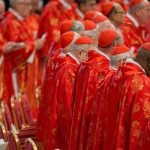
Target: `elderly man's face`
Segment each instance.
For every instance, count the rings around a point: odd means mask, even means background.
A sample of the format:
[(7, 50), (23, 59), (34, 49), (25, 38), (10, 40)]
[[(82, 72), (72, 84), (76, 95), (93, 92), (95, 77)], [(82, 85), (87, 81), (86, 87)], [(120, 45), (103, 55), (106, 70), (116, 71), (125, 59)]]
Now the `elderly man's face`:
[(32, 5), (31, 0), (16, 0), (16, 2), (14, 2), (14, 8), (22, 17), (26, 17), (30, 15), (32, 9)]
[(4, 2), (0, 2), (0, 19), (3, 19), (4, 18), (5, 10), (5, 6)]
[(112, 13), (112, 17), (111, 18), (114, 23), (115, 21), (115, 24), (120, 25), (124, 23), (125, 17), (125, 12), (121, 5), (119, 4), (115, 4), (114, 9), (114, 11)]
[(81, 4), (80, 9), (82, 12), (84, 14), (89, 11), (97, 9), (96, 8), (96, 0), (90, 0), (84, 4)]
[(141, 24), (146, 24), (150, 17), (150, 4), (148, 1), (147, 3), (143, 3), (143, 8), (138, 10), (137, 13), (137, 15), (139, 19), (141, 22)]

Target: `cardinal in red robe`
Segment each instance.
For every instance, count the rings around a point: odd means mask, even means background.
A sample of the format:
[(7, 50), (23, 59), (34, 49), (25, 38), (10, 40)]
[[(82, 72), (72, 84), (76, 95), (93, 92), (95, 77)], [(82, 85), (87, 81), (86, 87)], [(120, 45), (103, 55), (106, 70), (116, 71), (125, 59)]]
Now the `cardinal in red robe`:
[[(133, 53), (133, 57), (134, 56), (137, 54), (138, 50), (141, 45), (141, 44), (145, 42), (145, 28), (143, 26), (144, 22), (147, 22), (148, 18), (149, 10), (150, 9), (146, 8), (149, 3), (142, 0), (132, 0), (130, 4), (129, 11), (126, 15), (125, 24), (120, 27), (124, 37), (125, 44), (130, 48)], [(136, 8), (136, 6), (140, 6), (138, 8), (133, 11), (134, 8)], [(140, 12), (138, 16), (136, 12), (139, 10)], [(146, 12), (144, 13), (143, 14), (143, 9)], [(139, 16), (141, 15), (142, 17)], [(131, 12), (133, 13), (130, 13)]]
[[(80, 64), (77, 75), (75, 91), (75, 97), (74, 101), (75, 101), (74, 105), (73, 118), (71, 130), (70, 145), (70, 150), (86, 149), (86, 148), (88, 141), (87, 141), (89, 134), (88, 135), (89, 130), (89, 126), (90, 124), (93, 105), (95, 102), (97, 86), (98, 82), (99, 82), (105, 78), (109, 74), (114, 73), (111, 70), (109, 57), (106, 55), (111, 55), (114, 42), (115, 41), (117, 36), (117, 32), (115, 30), (111, 29), (107, 29), (102, 31), (99, 36), (98, 45), (101, 48), (95, 50), (91, 50), (88, 54), (88, 59), (87, 61)], [(107, 50), (107, 54), (106, 53)]]
[[(41, 140), (43, 135), (42, 131), (43, 127), (42, 128), (44, 121), (41, 122), (41, 120), (44, 120), (45, 115), (45, 111), (44, 107), (45, 107), (49, 99), (49, 96), (46, 95), (45, 92), (47, 89), (50, 89), (52, 78), (51, 79), (52, 74), (52, 70), (55, 68), (54, 66), (62, 61), (65, 55), (62, 53), (62, 49), (59, 41), (52, 43), (50, 48), (49, 50), (49, 54), (48, 54), (46, 63), (45, 67), (45, 71), (43, 79), (42, 88), (42, 96), (39, 108), (37, 123), (37, 136), (39, 140)], [(78, 33), (80, 33), (84, 30), (84, 26), (81, 22), (72, 20), (67, 20), (63, 22), (62, 22), (60, 26), (60, 33), (63, 34), (68, 31), (73, 30)]]
[[(145, 136), (144, 132), (149, 120), (149, 116), (150, 112), (149, 108), (150, 104), (150, 97), (149, 92), (150, 88), (149, 83), (150, 85), (150, 79), (146, 75), (146, 73), (149, 77), (149, 68), (148, 62), (150, 58), (150, 43), (144, 43), (140, 49), (134, 61), (128, 58), (120, 65), (118, 71), (114, 75), (112, 79), (109, 84), (112, 89), (108, 91), (106, 88), (105, 95), (110, 97), (104, 100), (99, 102), (99, 99), (101, 99), (100, 95), (97, 95), (97, 100), (99, 107), (98, 109), (95, 102), (95, 112), (100, 112), (94, 114), (98, 116), (96, 121), (93, 120), (93, 124), (96, 124), (95, 132), (93, 134), (95, 138), (90, 140), (95, 140), (94, 144), (92, 149), (96, 150), (101, 149), (105, 149), (109, 147), (109, 149), (136, 150), (138, 149), (141, 136)], [(97, 91), (100, 93), (102, 91)], [(102, 96), (103, 95), (105, 97), (103, 92)]]
[[(116, 88), (116, 86), (111, 84), (111, 80), (112, 81), (114, 77), (114, 73), (112, 74), (100, 82), (98, 84), (98, 89), (97, 91), (93, 115), (92, 120), (90, 126), (90, 133), (89, 140), (88, 149), (94, 150), (101, 149), (103, 150), (108, 149), (110, 150), (114, 148), (112, 146), (114, 141), (114, 138), (113, 140), (114, 133), (117, 117), (118, 106), (117, 103), (115, 96), (117, 97), (117, 91), (115, 94)], [(130, 49), (124, 45), (118, 45), (113, 49), (113, 53), (111, 59), (111, 65), (117, 69), (120, 62), (127, 58), (129, 58), (131, 57), (130, 52), (129, 54)], [(98, 138), (98, 139), (95, 138), (99, 137)]]
[(43, 10), (40, 18), (40, 22), (39, 26), (38, 37), (40, 37), (44, 34), (47, 34), (46, 41), (44, 46), (42, 50), (42, 51), (39, 52), (39, 57), (41, 66), (43, 66), (44, 61), (45, 57), (48, 53), (49, 49), (51, 45), (51, 43), (56, 42), (59, 40), (60, 36), (60, 32), (59, 27), (60, 29), (60, 23), (65, 20), (71, 19), (75, 19), (74, 15), (74, 11), (72, 7), (74, 4), (72, 1), (60, 0), (53, 0), (48, 3)]
[[(54, 74), (55, 68), (56, 67), (62, 63), (65, 59), (65, 54), (63, 53), (60, 54), (60, 53), (57, 54), (52, 56), (51, 52), (48, 56), (48, 60), (47, 60), (45, 72), (44, 79), (42, 85), (42, 94), (39, 110), (37, 124), (37, 136), (38, 140), (42, 141), (43, 143), (43, 140), (44, 136), (43, 131), (45, 124), (45, 122), (47, 122), (45, 113), (47, 108), (46, 109), (47, 104), (47, 102), (48, 104), (51, 99), (52, 87), (53, 78), (52, 78)], [(73, 34), (73, 38), (75, 38), (75, 35), (77, 34)], [(62, 48), (59, 48), (59, 51), (62, 51)], [(69, 33), (69, 35), (71, 34), (72, 36), (72, 33)], [(72, 39), (69, 40), (72, 41)], [(79, 36), (78, 34), (77, 36)], [(68, 44), (69, 46), (69, 43)], [(44, 121), (41, 121), (42, 120)]]
[[(84, 60), (85, 50), (83, 53), (83, 50), (79, 51), (81, 49), (73, 49), (71, 52), (67, 53), (66, 57), (58, 64), (56, 65), (54, 70), (53, 73), (53, 80), (51, 83), (49, 94), (51, 94), (47, 104), (46, 113), (46, 118), (45, 116), (46, 122), (45, 126), (44, 139), (44, 149), (48, 150), (56, 148), (67, 150), (69, 147), (69, 142), (71, 122), (72, 117), (73, 101), (73, 94), (75, 79), (76, 71), (80, 61)], [(92, 40), (87, 37), (83, 37), (79, 38), (75, 42), (72, 36), (71, 37), (72, 32), (68, 32), (61, 36), (62, 49), (63, 47), (67, 51), (71, 48), (70, 45), (73, 42), (78, 45), (87, 44), (92, 44), (93, 42)], [(69, 38), (68, 36), (69, 33)]]
[[(3, 34), (3, 36), (6, 41), (7, 42), (11, 41), (21, 44), (17, 46), (19, 47), (14, 47), (14, 49), (19, 49), (15, 51), (8, 54), (4, 56), (4, 72), (5, 76), (4, 77), (4, 81), (6, 86), (6, 90), (7, 92), (5, 93), (6, 97), (4, 98), (9, 99), (15, 93), (13, 92), (17, 93), (20, 89), (23, 90), (25, 89), (26, 85), (27, 78), (26, 73), (26, 65), (25, 65), (27, 60), (35, 48), (35, 45), (31, 35), (26, 24), (22, 21), (24, 19), (12, 9), (10, 9), (7, 13), (5, 19), (2, 21), (1, 26), (1, 30)], [(18, 85), (16, 86), (14, 88), (14, 85)], [(13, 79), (12, 81), (12, 77), (13, 75)]]

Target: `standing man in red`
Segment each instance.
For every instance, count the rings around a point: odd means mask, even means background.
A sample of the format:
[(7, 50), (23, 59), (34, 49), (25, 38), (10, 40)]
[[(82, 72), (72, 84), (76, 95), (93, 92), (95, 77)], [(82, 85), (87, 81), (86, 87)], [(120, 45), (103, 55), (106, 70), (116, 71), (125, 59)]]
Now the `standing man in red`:
[[(79, 63), (85, 59), (86, 55), (90, 45), (94, 43), (93, 42), (90, 38), (86, 37), (79, 37), (77, 40), (75, 36), (74, 37), (74, 32), (67, 32), (61, 36), (61, 43), (62, 49), (63, 51), (68, 52), (65, 58), (58, 62), (53, 71), (53, 80), (52, 85), (50, 90), (51, 98), (48, 102), (46, 112), (46, 125), (44, 134), (44, 146), (45, 150), (50, 150), (56, 148), (58, 148), (64, 150), (68, 150), (69, 146), (70, 129), (72, 117), (73, 101), (73, 94), (75, 79), (77, 67), (78, 67)], [(73, 42), (75, 44), (73, 48), (72, 46)]]
[(7, 43), (11, 41), (16, 43), (18, 44), (11, 48), (15, 51), (10, 53), (9, 53), (4, 56), (4, 74), (5, 74), (4, 78), (5, 86), (6, 84), (4, 93), (8, 101), (13, 94), (17, 94), (19, 91), (26, 92), (27, 83), (30, 78), (27, 74), (28, 70), (27, 63), (31, 62), (33, 57), (31, 57), (34, 52), (38, 49), (41, 49), (43, 45), (44, 41), (40, 39), (41, 40), (34, 40), (26, 22), (24, 22), (24, 18), (25, 18), (30, 14), (31, 8), (31, 1), (29, 0), (12, 0), (11, 3), (11, 7), (7, 13), (5, 18), (2, 22), (1, 24), (1, 28), (3, 36)]
[[(3, 77), (4, 76), (3, 71), (3, 58), (4, 60), (3, 55), (3, 51), (4, 39), (2, 33), (0, 33), (0, 99), (2, 99), (3, 92), (4, 88)], [(5, 4), (3, 0), (1, 0), (0, 3), (0, 24), (1, 22), (4, 18), (5, 10)]]
[(149, 17), (149, 2), (145, 2), (144, 0), (132, 0), (130, 4), (130, 7), (128, 12), (127, 15), (124, 25), (121, 26), (121, 29), (124, 37), (125, 43), (130, 49), (131, 47), (132, 53), (133, 51), (134, 57), (137, 53), (139, 48), (144, 41), (143, 30), (143, 28), (140, 28), (148, 21)]
[[(114, 75), (112, 79), (109, 84), (111, 88), (109, 91), (106, 89), (103, 101), (98, 102), (102, 95), (98, 94), (97, 99), (97, 103), (101, 103), (99, 109), (103, 113), (94, 114), (97, 116), (96, 127), (96, 132), (93, 133), (95, 138), (100, 137), (95, 142), (93, 150), (97, 150), (101, 148), (102, 144), (106, 146), (102, 148), (106, 149), (111, 145), (110, 149), (134, 150), (137, 150), (141, 144), (141, 137), (148, 138), (149, 134), (145, 134), (145, 130), (148, 125), (150, 114), (149, 105), (150, 107), (150, 97), (149, 93), (150, 87), (150, 81), (149, 77), (150, 73), (150, 67), (149, 63), (150, 57), (150, 43), (146, 43), (141, 46), (134, 62), (132, 59), (128, 58), (122, 63), (120, 65), (118, 71)], [(105, 99), (106, 94), (111, 95), (111, 97)], [(114, 135), (107, 134), (110, 130)], [(115, 115), (111, 116), (115, 111), (117, 111)], [(104, 139), (110, 139), (109, 143)], [(104, 111), (110, 110), (109, 114)], [(99, 141), (100, 138), (103, 138), (103, 141)], [(97, 93), (101, 93), (100, 89)], [(111, 109), (108, 108), (111, 106)], [(110, 117), (112, 121), (111, 123)], [(107, 126), (108, 128), (104, 128)], [(105, 129), (107, 132), (106, 134)]]
[[(45, 106), (46, 106), (50, 98), (50, 95), (47, 89), (50, 89), (52, 80), (53, 80), (51, 76), (52, 76), (52, 72), (54, 69), (56, 64), (58, 64), (58, 62), (62, 62), (57, 60), (61, 59), (60, 60), (64, 58), (65, 56), (65, 55), (62, 51), (62, 49), (60, 43), (60, 39), (58, 42), (54, 42), (54, 44), (52, 44), (48, 54), (46, 63), (45, 68), (45, 73), (44, 73), (42, 86), (41, 99), (39, 107), (38, 117), (37, 122), (37, 137), (40, 142), (43, 138), (43, 131), (42, 133), (44, 122), (45, 122)], [(72, 31), (76, 32), (80, 34), (82, 33), (84, 29), (84, 25), (79, 21), (75, 20), (67, 20), (63, 22), (62, 22), (60, 26), (60, 31), (61, 35), (67, 32), (68, 31)], [(44, 121), (40, 121), (43, 120), (44, 120)]]
[[(88, 140), (91, 142), (91, 147), (88, 147), (88, 149), (92, 150), (96, 150), (100, 149), (103, 150), (110, 149), (108, 150), (113, 150), (114, 138), (114, 133), (116, 125), (118, 109), (117, 101), (115, 96), (120, 95), (115, 91), (117, 91), (115, 86), (116, 85), (112, 86), (111, 81), (113, 80), (114, 76), (114, 74), (112, 74), (112, 75), (98, 83), (98, 89), (96, 95), (96, 99), (95, 101), (93, 114), (91, 123), (90, 124), (90, 135)], [(116, 70), (117, 70), (118, 66), (122, 62), (127, 58), (130, 58), (130, 52), (129, 54), (130, 49), (124, 45), (116, 45), (113, 50), (113, 54), (111, 58), (111, 63)]]
[(39, 37), (43, 36), (43, 34), (47, 34), (46, 41), (44, 46), (42, 50), (42, 51), (39, 52), (39, 57), (41, 68), (42, 66), (41, 74), (43, 74), (45, 59), (47, 55), (51, 45), (53, 42), (57, 42), (59, 40), (60, 36), (60, 32), (59, 27), (60, 29), (60, 23), (65, 20), (74, 19), (75, 19), (74, 15), (73, 4), (74, 6), (73, 0), (52, 0), (45, 6), (42, 12), (40, 19), (39, 29), (38, 36)]
[(91, 49), (88, 54), (88, 60), (80, 65), (77, 73), (76, 86), (75, 93), (73, 118), (71, 130), (70, 145), (70, 150), (74, 150), (85, 149), (88, 143), (87, 139), (88, 139), (89, 126), (90, 124), (93, 105), (95, 101), (96, 95), (97, 86), (98, 82), (105, 78), (108, 73), (109, 73), (111, 68), (110, 65), (110, 57), (112, 53), (112, 50), (114, 46), (117, 42), (117, 33), (115, 30), (111, 29), (105, 29), (99, 34), (98, 45), (99, 49)]

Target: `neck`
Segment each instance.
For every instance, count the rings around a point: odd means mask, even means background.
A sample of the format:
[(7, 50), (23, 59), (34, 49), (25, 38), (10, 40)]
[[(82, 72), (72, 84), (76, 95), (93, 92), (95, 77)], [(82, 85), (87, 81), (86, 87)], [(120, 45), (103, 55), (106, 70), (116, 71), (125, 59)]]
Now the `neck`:
[(78, 56), (76, 51), (72, 51), (70, 52), (79, 62)]

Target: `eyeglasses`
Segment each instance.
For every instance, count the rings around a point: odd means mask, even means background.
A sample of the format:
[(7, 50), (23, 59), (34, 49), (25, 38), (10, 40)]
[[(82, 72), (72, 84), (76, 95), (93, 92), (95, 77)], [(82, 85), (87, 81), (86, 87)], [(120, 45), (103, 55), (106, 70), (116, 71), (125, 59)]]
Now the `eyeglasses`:
[(87, 54), (88, 52), (82, 49), (81, 51), (82, 51)]

